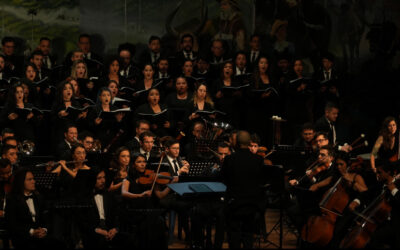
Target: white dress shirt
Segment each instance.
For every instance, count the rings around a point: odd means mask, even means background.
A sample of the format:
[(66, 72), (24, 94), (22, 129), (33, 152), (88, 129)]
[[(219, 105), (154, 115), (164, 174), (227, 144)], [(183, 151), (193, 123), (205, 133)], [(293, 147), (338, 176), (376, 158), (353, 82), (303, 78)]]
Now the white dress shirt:
[(101, 194), (96, 194), (94, 197), (96, 205), (99, 215), (99, 216), (101, 220), (105, 220), (104, 205), (103, 199), (103, 195)]

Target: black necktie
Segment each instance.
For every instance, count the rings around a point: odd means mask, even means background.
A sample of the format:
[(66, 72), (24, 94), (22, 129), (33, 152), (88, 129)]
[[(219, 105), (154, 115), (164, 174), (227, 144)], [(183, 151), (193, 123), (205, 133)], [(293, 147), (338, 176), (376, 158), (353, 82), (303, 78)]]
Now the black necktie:
[(329, 72), (327, 71), (325, 71), (325, 80), (329, 80)]
[(179, 168), (177, 162), (177, 160), (173, 160), (175, 173), (178, 173)]
[(251, 61), (253, 64), (256, 58), (256, 52), (255, 53), (253, 50), (252, 55)]

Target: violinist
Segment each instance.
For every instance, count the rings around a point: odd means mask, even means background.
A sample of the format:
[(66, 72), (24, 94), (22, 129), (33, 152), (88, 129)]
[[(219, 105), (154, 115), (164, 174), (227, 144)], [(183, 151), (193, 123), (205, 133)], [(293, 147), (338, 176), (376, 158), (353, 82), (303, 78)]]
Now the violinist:
[(306, 172), (304, 176), (298, 179), (293, 179), (289, 180), (289, 184), (292, 188), (291, 192), (296, 196), (295, 204), (288, 209), (288, 213), (292, 220), (300, 231), (309, 216), (319, 212), (319, 208), (318, 203), (319, 203), (324, 193), (330, 186), (333, 183), (338, 179), (338, 172), (334, 165), (334, 152), (332, 147), (326, 146), (320, 147), (317, 164)]
[[(190, 236), (188, 220), (190, 205), (188, 202), (179, 199), (166, 185), (158, 184), (155, 188), (155, 194), (159, 199), (161, 208), (164, 208), (176, 211), (181, 217), (183, 221), (183, 228), (185, 233), (186, 241), (190, 240)], [(189, 173), (189, 163), (179, 157), (180, 151), (180, 143), (175, 139), (171, 139), (173, 140), (166, 141), (164, 145), (166, 152), (166, 156), (162, 159), (164, 164), (161, 168), (161, 172), (169, 172), (174, 178), (171, 183), (178, 182), (180, 176)]]
[(397, 123), (395, 118), (389, 116), (384, 119), (379, 135), (372, 150), (370, 159), (372, 171), (376, 172), (376, 159), (379, 159), (382, 164), (384, 164), (390, 161), (394, 161), (399, 160), (398, 156), (399, 150), (399, 132), (397, 127)]
[[(165, 222), (160, 212), (155, 209), (157, 206), (156, 202), (153, 198), (151, 190), (151, 185), (146, 185), (147, 182), (143, 181), (141, 177), (145, 178), (146, 165), (147, 161), (143, 154), (135, 154), (132, 159), (133, 161), (133, 169), (128, 177), (123, 180), (121, 192), (125, 205), (127, 213), (126, 214), (126, 223), (138, 227), (136, 238), (138, 239), (137, 246), (142, 249), (151, 248), (166, 248), (165, 229)], [(135, 216), (129, 216), (130, 211), (134, 212)]]
[(383, 223), (379, 224), (377, 229), (372, 235), (371, 242), (366, 246), (375, 249), (389, 248), (396, 249), (400, 248), (400, 194), (399, 190), (400, 186), (400, 182), (399, 181), (400, 177), (398, 173), (393, 167), (393, 165), (388, 164), (377, 168), (377, 175), (379, 180), (384, 183), (383, 187), (387, 190), (385, 197), (391, 207), (391, 211), (387, 219)]

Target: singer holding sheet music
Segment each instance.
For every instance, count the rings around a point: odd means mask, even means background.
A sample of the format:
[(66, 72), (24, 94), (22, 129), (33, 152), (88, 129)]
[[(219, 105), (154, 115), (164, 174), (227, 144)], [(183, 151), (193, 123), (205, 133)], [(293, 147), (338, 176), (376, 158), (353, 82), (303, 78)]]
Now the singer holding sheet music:
[(215, 119), (215, 114), (210, 114), (206, 116), (208, 117), (203, 117), (199, 114), (196, 113), (196, 111), (212, 111), (213, 109), (214, 104), (208, 93), (207, 89), (207, 85), (203, 83), (200, 83), (196, 86), (192, 101), (190, 102), (189, 103), (189, 120), (193, 122), (200, 120), (202, 120), (198, 118), (202, 118)]
[(88, 121), (89, 125), (95, 133), (97, 139), (98, 138), (103, 146), (109, 145), (111, 141), (115, 136), (120, 129), (125, 130), (125, 123), (123, 119), (125, 116), (125, 112), (111, 112), (118, 109), (111, 105), (111, 91), (106, 87), (102, 87), (99, 91), (96, 106), (92, 109), (90, 111), (88, 115)]
[(39, 121), (31, 110), (30, 112), (29, 109), (33, 108), (33, 105), (29, 103), (24, 103), (24, 92), (22, 87), (20, 84), (16, 84), (10, 89), (5, 107), (2, 111), (1, 116), (1, 122), (2, 127), (12, 127), (15, 132), (15, 135), (19, 141), (27, 140), (35, 141), (35, 126), (39, 126)]
[(66, 109), (70, 107), (81, 108), (81, 106), (78, 101), (74, 97), (74, 91), (73, 87), (71, 83), (67, 81), (64, 81), (58, 85), (56, 92), (56, 96), (51, 112), (51, 117), (53, 126), (52, 130), (53, 136), (53, 142), (55, 146), (63, 139), (64, 129), (67, 124), (76, 124), (80, 130), (84, 130), (86, 126), (86, 121), (87, 111), (79, 112), (73, 114), (68, 113)]
[(172, 128), (171, 120), (171, 116), (169, 111), (164, 104), (160, 104), (160, 93), (158, 89), (151, 89), (148, 93), (147, 99), (147, 103), (143, 104), (136, 109), (135, 114), (135, 120), (146, 119), (151, 123), (151, 130), (156, 134), (161, 137), (167, 135), (169, 135)]
[(261, 54), (256, 62), (252, 84), (249, 97), (249, 108), (247, 113), (248, 117), (247, 121), (247, 126), (250, 131), (257, 133), (260, 137), (262, 145), (267, 145), (268, 147), (272, 145), (272, 131), (270, 118), (276, 114), (276, 107), (279, 100), (279, 96), (276, 85), (275, 79), (273, 79), (269, 65), (269, 61), (267, 57)]

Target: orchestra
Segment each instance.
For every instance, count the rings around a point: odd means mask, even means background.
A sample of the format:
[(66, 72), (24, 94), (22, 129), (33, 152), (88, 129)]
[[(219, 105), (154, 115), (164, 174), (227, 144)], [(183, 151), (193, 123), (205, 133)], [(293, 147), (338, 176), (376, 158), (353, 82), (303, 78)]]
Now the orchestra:
[[(234, 59), (225, 58), (228, 54), (217, 53), (224, 43), (220, 40), (213, 40), (211, 49), (214, 59), (193, 50), (194, 36), (188, 33), (181, 37), (181, 49), (172, 60), (164, 55), (161, 38), (154, 36), (150, 38), (148, 51), (135, 63), (130, 44), (121, 44), (118, 50), (106, 63), (90, 49), (90, 36), (84, 34), (79, 37), (79, 49), (68, 54), (62, 66), (51, 60), (48, 49), (34, 51), (24, 70), (15, 68), (20, 64), (1, 63), (8, 58), (0, 55), (1, 148), (0, 171), (0, 229), (8, 230), (9, 240), (14, 248), (39, 248), (53, 246), (64, 248), (120, 247), (167, 248), (175, 241), (175, 221), (178, 221), (178, 237), (190, 248), (222, 248), (226, 241), (230, 248), (253, 248), (256, 234), (266, 233), (264, 212), (271, 206), (265, 190), (270, 179), (277, 178), (264, 173), (275, 166), (283, 166), (282, 191), (286, 200), (282, 209), (298, 234), (298, 247), (360, 248), (369, 247), (400, 247), (399, 222), (399, 186), (400, 134), (396, 117), (388, 116), (384, 119), (376, 141), (369, 153), (365, 134), (355, 139), (343, 122), (338, 111), (345, 113), (339, 81), (331, 55), (320, 56), (322, 71), (311, 77), (306, 74), (304, 61), (286, 54), (272, 56), (260, 50), (259, 35), (252, 36), (252, 51), (236, 51)], [(225, 188), (223, 192), (201, 189), (208, 183), (220, 183)], [(281, 116), (282, 130), (275, 130), (276, 115)], [(44, 37), (39, 43), (48, 48), (50, 40)], [(331, 85), (325, 86), (320, 82), (328, 80)], [(282, 137), (286, 145), (275, 141)], [(183, 194), (177, 189), (184, 186)]]

